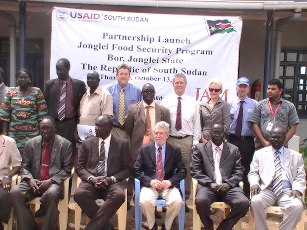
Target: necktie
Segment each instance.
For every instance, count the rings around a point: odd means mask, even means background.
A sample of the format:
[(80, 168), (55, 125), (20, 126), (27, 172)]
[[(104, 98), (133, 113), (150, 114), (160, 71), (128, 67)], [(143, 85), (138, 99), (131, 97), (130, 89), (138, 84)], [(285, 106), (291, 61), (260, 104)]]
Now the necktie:
[(235, 134), (237, 137), (241, 137), (242, 128), (243, 116), (243, 105), (244, 101), (240, 101), (240, 106), (238, 116), (237, 118), (237, 122)]
[(49, 171), (50, 157), (48, 145), (48, 143), (45, 143), (44, 146), (44, 150), (43, 150), (41, 163), (40, 178), (41, 180), (45, 180), (49, 179)]
[(150, 111), (150, 106), (146, 106), (146, 111), (145, 126), (145, 134), (143, 138), (143, 144), (148, 144), (150, 142), (151, 128), (151, 121), (150, 114), (149, 109)]
[(66, 87), (67, 89), (66, 84), (68, 84), (64, 81), (62, 81), (61, 87), (59, 104), (58, 111), (58, 119), (61, 121), (63, 121), (65, 117), (66, 98)]
[(218, 184), (222, 184), (222, 179), (219, 167), (220, 167), (220, 159), (221, 155), (220, 148), (218, 146), (215, 148), (214, 161), (215, 173), (216, 179), (216, 183)]
[(275, 174), (272, 183), (272, 190), (276, 196), (279, 196), (282, 192), (282, 187), (283, 189), (282, 182), (282, 174), (281, 163), (279, 155), (279, 151), (276, 151), (273, 156), (274, 156), (275, 172)]
[(182, 123), (181, 112), (181, 97), (178, 97), (177, 109), (176, 120), (175, 127), (178, 132), (182, 127)]
[(125, 90), (123, 89), (120, 90), (119, 103), (119, 109), (118, 120), (121, 125), (123, 125), (125, 120)]
[(160, 181), (162, 181), (164, 179), (163, 170), (162, 154), (162, 147), (160, 147), (159, 146), (158, 151), (156, 162), (156, 179)]
[(97, 168), (97, 175), (100, 176), (104, 176), (105, 174), (105, 150), (104, 141), (102, 141), (101, 144), (100, 151), (99, 162)]

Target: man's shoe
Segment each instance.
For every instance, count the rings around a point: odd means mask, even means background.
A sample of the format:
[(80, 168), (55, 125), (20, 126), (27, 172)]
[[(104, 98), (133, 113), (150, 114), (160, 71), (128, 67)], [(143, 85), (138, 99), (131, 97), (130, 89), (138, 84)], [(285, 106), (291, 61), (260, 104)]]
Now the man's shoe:
[(155, 208), (155, 218), (157, 219), (161, 219), (162, 218), (161, 214), (157, 211), (157, 208)]
[(158, 230), (158, 227), (156, 223), (155, 223), (153, 227), (154, 228), (148, 229), (151, 230)]
[(36, 211), (34, 215), (36, 217), (34, 218), (38, 218), (41, 217), (45, 215), (45, 211), (44, 208), (38, 208), (40, 209)]
[(166, 230), (165, 225), (164, 223), (162, 226), (162, 230)]

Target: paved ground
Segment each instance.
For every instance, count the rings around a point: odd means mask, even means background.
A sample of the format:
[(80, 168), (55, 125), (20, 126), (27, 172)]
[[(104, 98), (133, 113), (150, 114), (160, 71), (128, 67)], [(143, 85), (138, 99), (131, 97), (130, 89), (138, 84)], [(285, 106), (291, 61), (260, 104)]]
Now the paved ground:
[[(279, 224), (281, 220), (281, 217), (276, 215), (269, 215), (268, 218), (268, 225), (270, 230), (277, 230)], [(128, 211), (127, 222), (127, 230), (131, 230), (135, 229), (134, 226), (134, 208), (132, 205), (131, 210)], [(186, 230), (192, 230), (192, 210), (190, 210), (190, 212), (186, 214), (185, 227)], [(214, 221), (215, 225), (216, 228), (218, 224), (222, 219), (223, 217), (223, 212), (219, 210), (211, 217)], [(69, 226), (68, 230), (73, 230), (74, 228), (74, 218), (73, 220), (74, 211), (70, 209)], [(242, 226), (242, 230), (247, 230), (249, 229), (248, 224), (248, 216), (246, 215), (243, 219)], [(116, 228), (117, 226), (117, 216), (114, 216), (111, 221), (114, 225)], [(85, 226), (86, 217), (82, 215), (82, 221), (81, 225), (83, 229)], [(307, 216), (305, 213), (305, 228), (307, 228)], [(188, 201), (188, 206), (192, 207), (191, 206), (191, 200)], [(162, 219), (158, 221), (160, 224), (163, 220)], [(172, 229), (176, 229), (178, 228), (174, 228)]]

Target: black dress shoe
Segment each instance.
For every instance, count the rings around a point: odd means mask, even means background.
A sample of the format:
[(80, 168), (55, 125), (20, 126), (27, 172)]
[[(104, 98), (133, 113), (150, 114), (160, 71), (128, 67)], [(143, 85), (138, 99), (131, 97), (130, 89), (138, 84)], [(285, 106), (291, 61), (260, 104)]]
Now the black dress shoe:
[(34, 215), (36, 219), (37, 218), (44, 216), (46, 214), (44, 208), (40, 207), (39, 210), (36, 211)]
[(149, 229), (152, 230), (158, 230), (158, 227), (156, 223), (155, 223), (153, 227), (154, 228)]
[(162, 218), (161, 214), (157, 211), (157, 208), (155, 208), (155, 218), (157, 219), (161, 219)]

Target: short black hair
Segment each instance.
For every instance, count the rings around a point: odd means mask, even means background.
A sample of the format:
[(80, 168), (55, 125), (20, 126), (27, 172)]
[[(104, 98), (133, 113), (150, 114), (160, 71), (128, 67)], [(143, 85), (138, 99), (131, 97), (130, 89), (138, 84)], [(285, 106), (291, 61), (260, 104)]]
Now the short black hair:
[(45, 119), (50, 120), (55, 128), (55, 122), (54, 118), (50, 117), (52, 116), (45, 115), (47, 116), (43, 116), (41, 120), (40, 121), (40, 122)]
[(270, 80), (269, 79), (268, 85), (276, 85), (279, 89), (283, 89), (283, 85), (281, 81), (278, 79), (274, 78)]
[(66, 58), (61, 58), (57, 61), (56, 65), (57, 64), (60, 62), (62, 62), (63, 63), (65, 68), (69, 70), (70, 70), (70, 61)]

